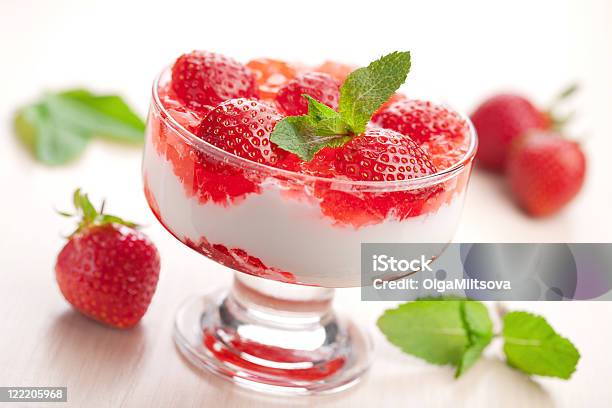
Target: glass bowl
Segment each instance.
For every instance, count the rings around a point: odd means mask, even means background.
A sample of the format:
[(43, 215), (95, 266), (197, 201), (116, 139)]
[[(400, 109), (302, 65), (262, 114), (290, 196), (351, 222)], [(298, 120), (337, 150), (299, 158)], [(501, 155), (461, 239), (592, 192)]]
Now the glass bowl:
[(459, 221), (478, 139), (470, 123), (470, 142), (466, 153), (458, 163), (434, 175), (402, 181), (352, 181), (311, 176), (256, 163), (224, 151), (200, 139), (174, 119), (161, 102), (159, 91), (168, 85), (170, 71), (166, 68), (155, 81), (148, 120), (142, 169), (145, 194), (150, 207), (162, 225), (181, 242), (198, 252), (235, 271), (234, 285), (229, 290), (187, 300), (178, 312), (175, 324), (175, 340), (179, 349), (193, 363), (249, 388), (275, 393), (308, 394), (337, 391), (357, 382), (370, 363), (372, 345), (369, 335), (349, 319), (337, 315), (331, 307), (334, 288), (360, 286), (360, 243), (391, 242), (420, 242), (446, 244), (451, 241)]

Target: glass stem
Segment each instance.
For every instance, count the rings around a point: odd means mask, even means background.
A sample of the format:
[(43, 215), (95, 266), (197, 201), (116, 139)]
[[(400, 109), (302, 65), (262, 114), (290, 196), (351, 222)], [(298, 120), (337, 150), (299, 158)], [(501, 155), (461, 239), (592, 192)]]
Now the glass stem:
[(319, 323), (327, 318), (331, 318), (334, 289), (290, 284), (255, 277), (242, 273), (234, 273), (234, 283), (226, 301), (232, 302), (259, 320), (277, 321), (290, 319), (295, 324), (302, 322), (306, 324)]

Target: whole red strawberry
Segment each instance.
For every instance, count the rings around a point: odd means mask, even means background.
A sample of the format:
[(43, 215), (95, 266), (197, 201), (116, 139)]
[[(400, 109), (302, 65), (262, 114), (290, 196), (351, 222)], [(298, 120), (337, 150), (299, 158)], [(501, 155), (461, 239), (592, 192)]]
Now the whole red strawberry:
[(270, 134), (276, 124), (282, 117), (274, 107), (264, 102), (252, 99), (239, 98), (226, 101), (220, 104), (206, 116), (195, 131), (196, 135), (206, 141), (228, 152), (258, 163), (273, 165), (277, 164), (281, 158), (290, 153), (276, 147), (270, 140)]
[(63, 295), (69, 303), (86, 316), (113, 327), (120, 328), (129, 328), (138, 323), (146, 311), (154, 294), (158, 280), (160, 267), (160, 258), (157, 250), (150, 240), (142, 233), (136, 230), (134, 224), (96, 210), (85, 195), (78, 190), (74, 194), (74, 203), (78, 212), (82, 217), (77, 230), (70, 236), (68, 242), (61, 251), (58, 256), (55, 268), (57, 282)]
[(340, 83), (329, 74), (314, 72), (304, 74), (290, 81), (279, 89), (276, 99), (276, 103), (285, 114), (294, 116), (306, 114), (308, 109), (308, 101), (301, 95), (306, 94), (332, 108), (337, 110), (338, 104)]
[(507, 176), (511, 190), (519, 205), (529, 214), (535, 216), (543, 216), (550, 215), (558, 211), (574, 198), (581, 188), (585, 175), (585, 157), (579, 144), (565, 139), (555, 133), (544, 131), (531, 131), (517, 141), (510, 154), (507, 165)]
[(172, 87), (180, 99), (192, 109), (205, 111), (227, 99), (245, 97), (257, 97), (257, 90), (255, 76), (248, 68), (234, 60), (219, 54), (205, 51), (194, 51), (178, 58), (172, 68)]
[(428, 153), (431, 159), (438, 170), (442, 170), (450, 167), (462, 158), (467, 151), (470, 131), (468, 123), (459, 114), (440, 105), (427, 101), (404, 99), (400, 93), (397, 101), (392, 103), (383, 105), (373, 117), (372, 121), (382, 127), (394, 130), (409, 137), (418, 143), (423, 150)]
[[(363, 134), (352, 138), (343, 146), (335, 149), (327, 148), (320, 151), (308, 165), (314, 166), (310, 170), (321, 175), (331, 174), (335, 177), (343, 176), (360, 181), (401, 181), (434, 174), (436, 170), (428, 155), (411, 139), (392, 130), (369, 126)], [(373, 223), (377, 223), (391, 215), (401, 220), (419, 214), (425, 204), (433, 197), (440, 192), (439, 188), (425, 188), (409, 190), (366, 192), (347, 192), (328, 188), (324, 182), (315, 188), (315, 195), (321, 199), (320, 205), (323, 213), (331, 217), (341, 224), (352, 225), (357, 228)]]
[(448, 139), (452, 139), (456, 137), (463, 139), (468, 131), (467, 123), (459, 114), (440, 105), (427, 101), (404, 99), (388, 105), (386, 109), (383, 109), (373, 116), (372, 121), (377, 124), (385, 128), (394, 130), (409, 137), (418, 143), (423, 143), (429, 140), (435, 135), (444, 135)]
[(259, 90), (260, 97), (265, 100), (273, 101), (279, 89), (289, 81), (293, 79), (297, 74), (297, 67), (294, 66), (284, 61), (264, 58), (248, 61), (247, 67), (254, 73)]
[(354, 137), (340, 148), (336, 149), (335, 162), (335, 169), (341, 174), (355, 180), (372, 181), (398, 181), (421, 177), (435, 173), (436, 169), (429, 157), (411, 138), (389, 129), (368, 127), (363, 135)]
[(476, 159), (483, 167), (493, 171), (502, 172), (505, 168), (508, 154), (512, 141), (534, 129), (548, 129), (550, 125), (550, 120), (547, 114), (543, 113), (528, 100), (521, 96), (513, 94), (499, 94), (488, 99), (481, 104), (471, 116), (472, 121), (479, 138), (479, 149)]

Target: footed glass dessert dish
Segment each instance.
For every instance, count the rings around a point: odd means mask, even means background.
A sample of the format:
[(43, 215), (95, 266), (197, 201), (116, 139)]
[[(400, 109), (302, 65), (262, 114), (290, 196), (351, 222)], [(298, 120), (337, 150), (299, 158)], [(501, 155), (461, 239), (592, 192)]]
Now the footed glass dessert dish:
[[(273, 104), (252, 99), (232, 99), (231, 105), (202, 109), (200, 105), (185, 103), (171, 83), (178, 79), (170, 69), (165, 69), (154, 83), (142, 169), (146, 199), (158, 220), (177, 239), (194, 250), (234, 271), (234, 285), (227, 290), (188, 299), (177, 312), (174, 335), (178, 349), (194, 364), (251, 389), (286, 394), (309, 394), (339, 391), (357, 382), (370, 365), (372, 344), (368, 334), (348, 317), (337, 314), (332, 307), (334, 288), (360, 286), (360, 244), (366, 242), (431, 242), (448, 243), (452, 238), (459, 220), (476, 147), (476, 136), (466, 118), (456, 116), (462, 121), (461, 142), (445, 149), (442, 142), (426, 150), (397, 143), (389, 152), (399, 151), (399, 156), (379, 156), (397, 168), (430, 167), (417, 176), (390, 177), (375, 162), (372, 177), (354, 166), (328, 165), (329, 161), (354, 160), (348, 153), (336, 159), (337, 149), (325, 148), (307, 167), (292, 153), (269, 155), (275, 151), (268, 138), (250, 139), (250, 145), (231, 152), (209, 140), (221, 137), (227, 145), (238, 144), (245, 134), (263, 136), (271, 131), (266, 122), (281, 117)], [(386, 147), (393, 137), (370, 124), (366, 133)], [(451, 152), (454, 158), (447, 168), (438, 168)], [(437, 149), (444, 152), (439, 157), (421, 159), (420, 154), (435, 156)], [(369, 162), (357, 159), (367, 169)]]

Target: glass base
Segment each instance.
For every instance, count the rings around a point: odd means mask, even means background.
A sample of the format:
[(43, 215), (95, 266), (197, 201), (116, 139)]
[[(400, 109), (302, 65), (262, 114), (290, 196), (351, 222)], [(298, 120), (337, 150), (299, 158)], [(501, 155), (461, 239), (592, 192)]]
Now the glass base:
[(270, 281), (237, 273), (231, 290), (188, 299), (180, 308), (176, 316), (174, 338), (179, 349), (188, 360), (198, 367), (209, 370), (241, 386), (254, 390), (276, 394), (308, 395), (337, 392), (356, 384), (369, 367), (371, 360), (372, 342), (368, 335), (352, 322), (336, 315), (331, 308), (334, 289), (300, 286)]

